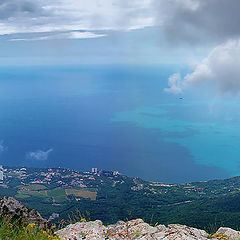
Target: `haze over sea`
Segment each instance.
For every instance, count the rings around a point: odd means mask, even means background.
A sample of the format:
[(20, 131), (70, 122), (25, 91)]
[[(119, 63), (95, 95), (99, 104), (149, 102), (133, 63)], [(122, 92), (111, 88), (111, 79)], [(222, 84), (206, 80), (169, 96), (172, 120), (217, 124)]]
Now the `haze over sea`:
[(168, 182), (181, 182), (203, 180), (230, 176), (239, 174), (239, 159), (240, 139), (238, 103), (229, 100), (213, 99), (209, 97), (209, 91), (187, 91), (181, 96), (169, 94), (163, 91), (167, 84), (166, 78), (177, 70), (175, 66), (105, 65), (83, 65), (72, 67), (7, 67), (0, 69), (0, 115), (1, 163), (7, 165), (21, 165), (39, 167), (67, 167), (79, 170), (88, 170), (92, 167), (109, 170), (118, 169), (123, 173), (132, 176), (138, 176), (148, 180)]

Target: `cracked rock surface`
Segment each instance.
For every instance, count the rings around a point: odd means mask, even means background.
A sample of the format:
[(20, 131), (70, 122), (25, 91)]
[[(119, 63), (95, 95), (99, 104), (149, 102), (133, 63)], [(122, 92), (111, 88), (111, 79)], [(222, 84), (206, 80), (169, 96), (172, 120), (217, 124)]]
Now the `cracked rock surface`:
[[(56, 232), (57, 235), (63, 240), (106, 240), (104, 239), (115, 240), (125, 239), (129, 240), (133, 239), (150, 240), (156, 240), (160, 239), (167, 240), (205, 240), (209, 239), (209, 234), (203, 230), (201, 230), (183, 225), (177, 224), (171, 224), (167, 226), (160, 225), (153, 227), (146, 223), (141, 219), (137, 219), (126, 222), (120, 221), (113, 225), (104, 226), (101, 221), (97, 220), (88, 222), (80, 222), (73, 224), (68, 225), (67, 227)], [(234, 240), (236, 236), (240, 236), (238, 231), (233, 230), (229, 228), (220, 228), (217, 233), (223, 234), (229, 238)]]

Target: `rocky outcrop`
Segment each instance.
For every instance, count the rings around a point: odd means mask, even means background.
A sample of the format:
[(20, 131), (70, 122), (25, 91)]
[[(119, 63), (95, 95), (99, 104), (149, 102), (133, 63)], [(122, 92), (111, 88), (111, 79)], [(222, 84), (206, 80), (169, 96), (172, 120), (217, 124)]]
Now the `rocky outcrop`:
[[(113, 225), (104, 226), (101, 221), (98, 220), (85, 223), (86, 222), (81, 222), (74, 224), (69, 225), (65, 228), (58, 231), (55, 233), (63, 240), (102, 240), (106, 239), (113, 240), (127, 239), (130, 240), (135, 239), (148, 240), (159, 240), (157, 239), (170, 240), (172, 239), (177, 240), (206, 240), (210, 237), (208, 233), (202, 230), (181, 225), (177, 224), (173, 224), (166, 226), (162, 225), (154, 226), (156, 227), (151, 226), (140, 219), (137, 219), (126, 222), (120, 221)], [(230, 234), (234, 234), (228, 230), (230, 229), (219, 229), (219, 231), (222, 231), (221, 235)]]
[(240, 232), (232, 229), (231, 228), (221, 227), (221, 229), (220, 227), (215, 235), (222, 234), (228, 237), (228, 239), (232, 240), (236, 240), (234, 239), (239, 240), (240, 238)]
[[(240, 232), (229, 228), (223, 227), (219, 228), (215, 234), (209, 235), (206, 231), (178, 224), (171, 224), (167, 226), (162, 225), (152, 226), (146, 223), (141, 219), (137, 219), (126, 222), (120, 221), (112, 225), (104, 226), (100, 220), (85, 222), (80, 222), (73, 224), (71, 224), (55, 233), (61, 240), (120, 240), (124, 239), (129, 240), (180, 240), (202, 240), (215, 239), (240, 240)], [(28, 208), (22, 203), (11, 197), (2, 197), (0, 200), (0, 216), (8, 216), (20, 218), (27, 224), (34, 223), (42, 227), (50, 226), (49, 222), (43, 218), (36, 210), (32, 210)]]
[(8, 216), (21, 219), (26, 223), (34, 223), (40, 225), (45, 225), (47, 222), (47, 220), (43, 218), (42, 217), (38, 211), (29, 209), (23, 204), (15, 199), (11, 197), (2, 197), (0, 200), (0, 215), (3, 216)]
[(210, 235), (205, 231), (183, 225), (177, 224), (173, 224), (166, 226), (163, 225), (151, 226), (140, 219), (137, 219), (126, 222), (120, 221), (113, 225), (104, 226), (101, 221), (97, 220), (88, 222), (81, 222), (74, 224), (70, 224), (65, 228), (58, 231), (56, 233), (61, 240), (106, 240), (104, 239), (113, 240), (123, 240), (121, 239), (131, 240), (135, 239), (142, 240), (206, 240), (211, 239), (215, 240), (219, 239), (236, 240), (240, 240), (240, 232), (232, 229), (223, 227), (219, 228), (215, 234)]

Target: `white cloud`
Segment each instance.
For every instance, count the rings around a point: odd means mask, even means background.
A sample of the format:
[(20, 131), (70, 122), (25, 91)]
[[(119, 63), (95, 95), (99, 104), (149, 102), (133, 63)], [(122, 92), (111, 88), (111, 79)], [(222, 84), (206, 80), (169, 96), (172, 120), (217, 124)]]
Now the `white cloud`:
[(64, 33), (50, 34), (39, 37), (20, 38), (13, 38), (9, 40), (12, 41), (33, 41), (48, 40), (65, 39), (80, 39), (93, 38), (97, 38), (107, 36), (104, 34), (98, 34), (90, 32), (66, 32)]
[(138, 28), (142, 28), (148, 26), (152, 26), (154, 21), (151, 9), (152, 7), (151, 0), (134, 0), (130, 1), (126, 0), (93, 0), (89, 1), (83, 0), (51, 0), (47, 1), (37, 0), (33, 1), (25, 0), (2, 0), (0, 3), (0, 17), (1, 21), (0, 26), (0, 35), (18, 33), (27, 33), (65, 31), (69, 31), (84, 30), (88, 31), (99, 30), (126, 30)]
[(2, 139), (0, 142), (0, 153), (4, 153), (2, 152), (7, 151), (8, 148), (5, 146), (4, 147), (4, 142)]
[(181, 82), (181, 77), (180, 73), (176, 73), (172, 75), (171, 75), (168, 80), (168, 82), (169, 88), (165, 88), (164, 91), (176, 94), (182, 93)]
[(211, 83), (216, 88), (219, 93), (224, 94), (228, 93), (235, 94), (239, 94), (240, 90), (240, 39), (236, 40), (230, 40), (223, 44), (219, 45), (213, 49), (209, 55), (200, 63), (195, 66), (192, 73), (188, 74), (182, 79), (179, 74), (175, 74), (169, 77), (169, 84), (170, 88), (166, 89), (167, 91), (172, 92), (178, 93), (189, 86), (194, 85), (201, 83)]
[(87, 31), (102, 30), (127, 30), (143, 28), (149, 26), (159, 26), (164, 29), (169, 41), (183, 41), (197, 42), (201, 40), (214, 39), (224, 39), (238, 37), (240, 36), (240, 32), (238, 24), (240, 20), (239, 10), (240, 2), (235, 0), (156, 0), (93, 0), (89, 1), (83, 0), (50, 0), (46, 1), (40, 0), (0, 0), (0, 35), (19, 33), (26, 33), (66, 31), (74, 31), (83, 30)]
[(50, 149), (46, 151), (39, 150), (32, 152), (28, 152), (26, 156), (27, 156), (27, 159), (40, 161), (44, 161), (48, 160), (49, 155), (53, 150), (54, 149)]

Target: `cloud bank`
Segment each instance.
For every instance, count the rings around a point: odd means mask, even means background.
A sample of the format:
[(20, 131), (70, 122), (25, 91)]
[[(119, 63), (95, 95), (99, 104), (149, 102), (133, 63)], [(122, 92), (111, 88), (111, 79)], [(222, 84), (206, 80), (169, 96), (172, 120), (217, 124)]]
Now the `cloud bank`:
[(240, 10), (240, 2), (235, 0), (142, 0), (93, 0), (89, 1), (81, 0), (51, 0), (47, 1), (39, 0), (0, 0), (0, 35), (8, 34), (45, 32), (68, 31), (83, 30), (87, 31), (102, 30), (128, 30), (142, 28), (149, 26), (157, 26), (164, 30), (168, 40), (175, 41), (179, 41), (198, 42), (203, 40), (235, 38), (240, 36), (240, 30), (238, 24), (240, 21), (239, 8)]
[(135, 0), (130, 1), (122, 0), (93, 0), (89, 1), (81, 0), (51, 0), (47, 1), (37, 0), (32, 1), (26, 0), (2, 0), (0, 3), (0, 35), (8, 34), (27, 33), (54, 32), (59, 31), (63, 32), (81, 30), (89, 31), (100, 30), (126, 30), (140, 28), (147, 26), (152, 26), (153, 22), (151, 7), (151, 0), (143, 0), (139, 1)]
[(50, 149), (46, 151), (39, 150), (32, 152), (28, 152), (26, 156), (27, 156), (27, 159), (32, 160), (40, 161), (44, 161), (48, 160), (49, 155), (53, 150), (54, 149)]
[(156, 26), (163, 30), (169, 41), (181, 41), (195, 43), (200, 41), (219, 40), (224, 40), (231, 38), (240, 37), (240, 30), (238, 26), (240, 19), (239, 11), (240, 7), (240, 2), (235, 0), (142, 0), (93, 0), (89, 1), (81, 0), (51, 0), (47, 1), (39, 0), (0, 0), (0, 35), (9, 34), (54, 32), (58, 31), (63, 32), (82, 30), (88, 31), (105, 30), (127, 30), (143, 28), (149, 26)]
[(61, 33), (55, 34), (49, 34), (44, 36), (38, 37), (20, 38), (13, 38), (9, 40), (12, 41), (33, 41), (50, 40), (69, 39), (80, 39), (93, 38), (97, 38), (107, 36), (104, 34), (97, 34), (90, 32), (76, 32), (76, 31), (74, 32)]
[[(193, 73), (181, 78), (180, 74), (174, 74), (168, 78), (169, 87), (164, 91), (175, 93), (182, 93), (183, 89), (192, 84), (199, 82), (210, 82), (215, 84), (219, 92), (238, 92), (239, 87), (238, 80), (239, 71), (238, 62), (240, 31), (239, 25), (240, 19), (240, 1), (234, 0), (123, 0), (93, 0), (89, 1), (83, 0), (51, 0), (47, 1), (39, 0), (0, 0), (0, 35), (10, 35), (6, 38), (11, 41), (36, 41), (45, 40), (68, 39), (97, 38), (106, 36), (108, 30), (113, 31), (128, 31), (134, 29), (140, 29), (149, 26), (153, 26), (158, 32), (161, 39), (163, 34), (172, 46), (176, 46), (176, 41), (184, 50), (189, 51), (189, 47), (186, 48), (186, 43), (194, 46), (197, 44), (211, 46), (219, 45), (214, 48), (207, 58), (193, 68)], [(166, 42), (162, 41), (160, 45), (166, 46)]]
[(219, 94), (238, 94), (240, 90), (240, 67), (240, 30), (239, 26), (240, 18), (239, 12), (240, 6), (240, 2), (235, 0), (184, 0), (154, 0), (156, 15), (161, 27), (164, 31), (165, 36), (171, 44), (176, 43), (181, 45), (192, 44), (207, 44), (215, 46), (206, 58), (192, 68), (193, 72), (182, 77), (178, 72), (169, 77), (168, 82), (169, 88), (163, 89), (167, 92), (178, 94), (183, 92), (183, 90), (193, 85), (201, 86), (202, 83), (210, 84), (214, 86)]
[(14, 18), (18, 18), (22, 17), (29, 18), (34, 17), (35, 15), (42, 16), (40, 15), (44, 16), (45, 14), (44, 8), (39, 4), (41, 3), (37, 1), (19, 0), (1, 0), (0, 5), (0, 18), (1, 20), (5, 20), (6, 19), (11, 21)]
[(235, 0), (163, 0), (153, 0), (153, 4), (155, 5), (156, 19), (156, 25), (159, 24), (164, 30), (169, 41), (177, 41), (195, 43), (212, 40), (223, 41), (232, 38), (240, 37), (240, 30), (239, 26), (240, 18), (239, 12), (240, 6), (240, 2)]
[(168, 80), (169, 88), (166, 88), (165, 91), (175, 93), (180, 93), (187, 87), (201, 83), (210, 83), (216, 87), (217, 91), (221, 94), (228, 94), (226, 93), (234, 94), (238, 94), (240, 91), (240, 40), (230, 40), (225, 43), (220, 45), (219, 45), (213, 49), (207, 58), (206, 58), (200, 63), (195, 66), (192, 73), (188, 74), (181, 79), (181, 77), (179, 73), (171, 75)]

